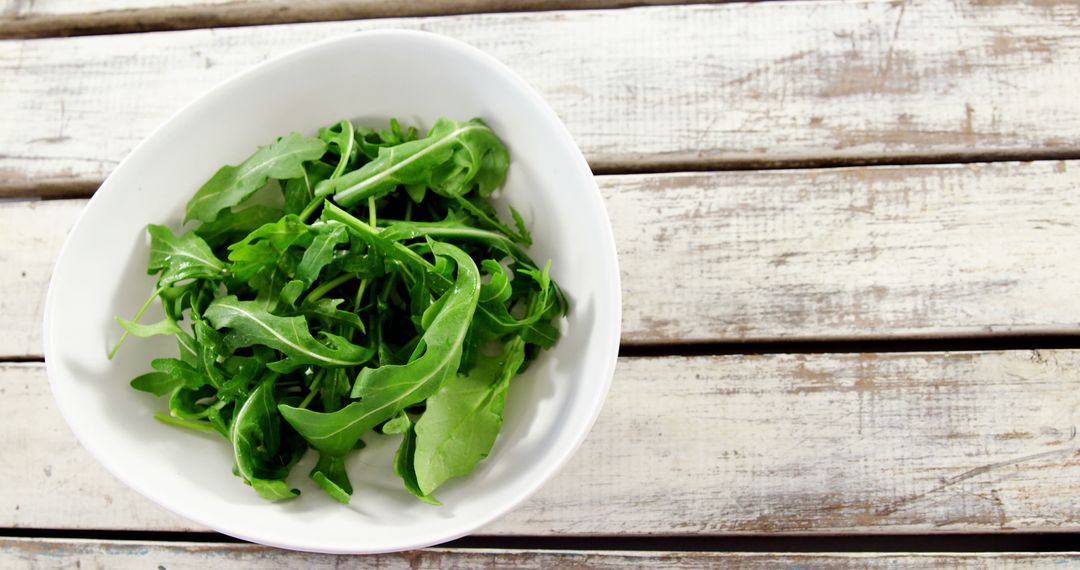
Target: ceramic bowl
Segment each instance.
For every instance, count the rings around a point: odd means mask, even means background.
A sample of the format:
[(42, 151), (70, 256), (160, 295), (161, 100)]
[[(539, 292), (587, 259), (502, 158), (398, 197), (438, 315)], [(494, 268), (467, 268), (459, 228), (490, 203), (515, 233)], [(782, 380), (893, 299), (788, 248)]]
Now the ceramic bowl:
[[(291, 549), (335, 553), (371, 553), (403, 550), (440, 543), (473, 532), (514, 508), (554, 475), (584, 439), (600, 411), (614, 372), (620, 333), (619, 273), (610, 223), (589, 167), (559, 118), (521, 77), (487, 54), (450, 38), (419, 32), (375, 30), (327, 40), (262, 63), (221, 84), (180, 111), (140, 144), (114, 171), (95, 194), (69, 236), (55, 268), (45, 310), (44, 337), (47, 372), (58, 407), (81, 443), (116, 477), (152, 501), (193, 522), (241, 539)], [(311, 452), (293, 471), (288, 482), (303, 491), (298, 500), (266, 503), (232, 473), (231, 449), (221, 437), (184, 431), (152, 420), (153, 413), (166, 410), (166, 401), (131, 389), (128, 380), (148, 370), (153, 356), (176, 356), (171, 338), (129, 339), (113, 361), (105, 353), (121, 332), (112, 317), (132, 315), (153, 289), (153, 278), (146, 275), (146, 224), (163, 223), (179, 229), (186, 200), (223, 164), (238, 164), (258, 146), (293, 131), (310, 134), (345, 117), (363, 125), (385, 125), (390, 116), (427, 129), (438, 116), (484, 119), (506, 143), (513, 159), (501, 201), (520, 210), (534, 235), (533, 258), (553, 260), (552, 273), (573, 303), (562, 340), (512, 384), (505, 411), (505, 424), (492, 452), (471, 475), (447, 483), (437, 492), (443, 506), (424, 505), (406, 492), (390, 467), (397, 438), (378, 435), (364, 437), (370, 447), (352, 455), (348, 468), (356, 491), (349, 506), (336, 503), (306, 478), (314, 458)]]

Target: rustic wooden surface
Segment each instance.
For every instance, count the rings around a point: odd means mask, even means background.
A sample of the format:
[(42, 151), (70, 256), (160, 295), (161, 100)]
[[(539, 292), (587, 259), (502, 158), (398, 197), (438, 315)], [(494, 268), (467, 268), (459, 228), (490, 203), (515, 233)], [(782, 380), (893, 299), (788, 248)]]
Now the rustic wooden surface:
[(402, 2), (394, 0), (309, 0), (299, 3), (288, 0), (77, 0), (0, 0), (0, 37), (41, 37), (234, 26), (357, 19), (361, 18), (442, 15), (471, 13), (626, 7), (653, 4), (677, 4), (692, 3), (686, 0), (426, 0), (422, 2)]
[[(1079, 232), (1080, 206), (1080, 1), (969, 0), (957, 2), (844, 0), (743, 3), (625, 8), (625, 0), (551, 1), (445, 0), (416, 6), (377, 0), (317, 0), (305, 5), (277, 0), (0, 0), (0, 59), (0, 429), (0, 568), (113, 567), (473, 567), (482, 566), (614, 568), (630, 567), (1031, 567), (1078, 564), (1077, 554), (761, 553), (616, 552), (440, 549), (363, 559), (298, 554), (239, 544), (96, 540), (106, 532), (204, 531), (148, 502), (113, 479), (81, 449), (53, 406), (41, 360), (41, 308), (52, 262), (88, 196), (134, 145), (184, 103), (253, 63), (336, 33), (391, 27), (429, 30), (463, 39), (502, 59), (538, 88), (564, 120), (596, 169), (618, 242), (624, 289), (624, 343), (632, 356), (621, 357), (607, 408), (576, 458), (531, 500), (480, 534), (548, 541), (564, 537), (638, 537), (645, 549), (653, 537), (883, 536), (937, 533), (1080, 533), (1080, 294)], [(970, 352), (912, 352), (911, 339), (965, 338)], [(994, 350), (1024, 336), (1037, 347), (1047, 335), (1077, 339), (1071, 349)], [(790, 341), (819, 341), (816, 354), (787, 354)], [(151, 33), (113, 33), (211, 26), (241, 27)], [(864, 352), (870, 339), (889, 341), (886, 352)], [(112, 35), (11, 39), (108, 32)], [(294, 23), (387, 16), (403, 18)]]
[[(1076, 439), (1076, 411), (1080, 406), (1080, 350), (994, 352), (835, 354), (622, 358), (603, 414), (575, 458), (532, 499), (479, 534), (538, 536), (682, 535), (975, 532), (1012, 530), (1068, 531), (1080, 525), (1080, 440)], [(105, 473), (78, 445), (53, 408), (41, 363), (0, 365), (0, 413), (9, 427), (0, 442), (0, 456), (21, 458), (0, 463), (0, 527), (108, 529), (200, 530), (142, 499)]]
[[(614, 227), (621, 262), (624, 296), (623, 341), (628, 344), (672, 344), (692, 342), (736, 342), (787, 339), (886, 339), (1080, 333), (1080, 263), (1073, 262), (1080, 243), (1080, 161), (1039, 162), (606, 176), (598, 177)], [(0, 227), (9, 228), (11, 238), (0, 242), (0, 334), (0, 355), (24, 358), (41, 356), (40, 324), (47, 281), (63, 238), (85, 203), (84, 199), (0, 203)]]
[(268, 570), (302, 568), (313, 570), (336, 570), (341, 567), (416, 570), (446, 570), (511, 567), (521, 569), (573, 568), (579, 570), (623, 569), (644, 567), (686, 570), (735, 566), (750, 569), (789, 567), (810, 569), (853, 568), (954, 568), (958, 569), (1059, 567), (1072, 568), (1080, 566), (1080, 553), (1070, 552), (1047, 554), (1006, 553), (988, 555), (968, 554), (871, 553), (859, 554), (822, 553), (818, 554), (671, 552), (493, 550), (436, 549), (349, 559), (331, 555), (292, 553), (247, 544), (137, 542), (36, 539), (0, 539), (0, 565), (9, 570), (40, 570), (66, 568), (96, 568), (125, 569), (202, 567), (209, 562), (218, 570), (257, 568)]
[(773, 164), (904, 161), (1044, 156), (1080, 157), (1080, 105), (1076, 105), (1075, 79), (1080, 73), (1080, 3), (834, 2), (809, 1), (592, 11), (547, 12), (324, 23), (162, 33), (0, 42), (0, 165), (0, 194), (88, 193), (138, 141), (186, 102), (247, 66), (329, 35), (386, 27), (424, 29), (460, 38), (497, 56), (535, 85), (566, 123), (594, 167), (608, 171), (759, 166)]

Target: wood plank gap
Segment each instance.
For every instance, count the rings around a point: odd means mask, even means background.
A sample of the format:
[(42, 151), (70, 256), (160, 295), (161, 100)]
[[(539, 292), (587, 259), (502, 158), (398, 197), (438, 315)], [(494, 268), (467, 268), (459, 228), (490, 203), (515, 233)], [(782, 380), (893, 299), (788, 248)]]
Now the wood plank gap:
[[(439, 545), (439, 547), (466, 550), (598, 551), (602, 552), (623, 551), (637, 552), (654, 551), (687, 552), (783, 552), (796, 553), (923, 552), (939, 553), (996, 552), (1074, 552), (1080, 542), (1080, 533), (1018, 533), (1005, 535), (983, 534), (902, 535), (766, 536), (697, 536), (693, 537), (635, 536), (560, 537), (548, 536), (469, 536)], [(33, 538), (37, 539), (216, 544), (245, 544), (243, 540), (212, 532), (113, 531), (7, 528), (0, 530), (0, 538)]]
[(701, 356), (738, 355), (793, 354), (943, 352), (954, 352), (1069, 349), (1080, 348), (1080, 334), (1054, 335), (1033, 334), (1009, 336), (967, 336), (914, 339), (893, 339), (791, 340), (675, 344), (669, 343), (636, 344), (624, 342), (620, 347), (619, 357)]
[(1027, 150), (987, 152), (924, 154), (912, 154), (896, 153), (885, 157), (861, 156), (786, 158), (771, 160), (754, 159), (744, 160), (718, 160), (702, 159), (686, 160), (682, 158), (646, 157), (639, 161), (627, 162), (609, 162), (590, 161), (590, 167), (595, 175), (658, 174), (687, 172), (764, 171), (845, 168), (857, 167), (924, 166), (958, 164), (975, 164), (1005, 162), (1029, 162), (1045, 160), (1056, 161), (1080, 160), (1080, 149), (1064, 149), (1056, 151), (1035, 151)]
[(502, 537), (470, 536), (442, 545), (447, 548), (466, 549), (591, 550), (610, 551), (742, 552), (788, 552), (811, 553), (840, 552), (848, 553), (869, 552), (1062, 552), (1075, 551), (1080, 543), (1080, 534), (1070, 533), (1042, 534), (1017, 534), (1006, 535), (976, 534), (901, 535), (769, 536), (718, 537), (702, 536), (691, 537), (627, 536), (595, 537)]
[[(1025, 350), (1080, 349), (1080, 333), (1073, 335), (1030, 335), (1024, 336), (933, 338), (908, 340), (886, 339), (816, 340), (781, 340), (773, 342), (748, 341), (744, 342), (668, 344), (655, 343), (645, 344), (622, 343), (619, 350), (619, 357), (644, 358), (671, 356), (708, 356), (786, 354), (833, 354), (932, 352), (960, 352)], [(43, 355), (25, 356), (0, 356), (0, 363), (44, 363)]]
[(473, 14), (615, 9), (649, 6), (722, 3), (735, 3), (731, 0), (531, 0), (516, 1), (496, 0), (445, 0), (438, 2), (398, 2), (386, 0), (351, 1), (347, 0), (317, 0), (312, 2), (298, 3), (282, 0), (263, 1), (221, 5), (205, 4), (123, 9), (84, 13), (0, 17), (0, 39), (30, 39), (188, 30), (195, 29), (374, 19), (464, 15)]
[[(647, 159), (631, 163), (608, 163), (589, 164), (595, 176), (733, 172), (819, 170), (866, 167), (925, 166), (960, 164), (970, 164), (974, 165), (1007, 162), (1066, 161), (1080, 160), (1080, 152), (1026, 152), (977, 153), (968, 155), (957, 154), (894, 156), (885, 159), (872, 157), (787, 159), (767, 161), (677, 161), (667, 162), (661, 159), (651, 162)], [(64, 200), (91, 197), (104, 180), (74, 180), (70, 181), (49, 181), (23, 185), (15, 184), (2, 188), (2, 197), (10, 199)]]
[(33, 355), (25, 356), (10, 355), (0, 358), (0, 364), (7, 363), (43, 363), (45, 358), (41, 355)]

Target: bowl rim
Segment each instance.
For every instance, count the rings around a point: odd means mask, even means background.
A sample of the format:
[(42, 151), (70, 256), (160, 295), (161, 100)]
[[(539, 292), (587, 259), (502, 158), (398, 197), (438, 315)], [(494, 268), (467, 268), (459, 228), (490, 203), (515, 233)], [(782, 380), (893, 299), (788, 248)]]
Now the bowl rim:
[(554, 129), (561, 144), (575, 150), (572, 164), (566, 165), (589, 179), (607, 226), (599, 231), (603, 241), (597, 245), (609, 254), (603, 257), (613, 284), (610, 298), (614, 305), (613, 318), (606, 322), (597, 322), (598, 329), (593, 334), (607, 337), (606, 346), (600, 345), (611, 355), (604, 361), (598, 400), (572, 442), (557, 452), (553, 461), (537, 465), (533, 470), (538, 473), (516, 498), (469, 521), (454, 532), (418, 540), (407, 540), (377, 548), (314, 548), (299, 541), (270, 540), (242, 530), (220, 528), (210, 517), (198, 512), (181, 512), (156, 500), (146, 485), (130, 478), (108, 461), (101, 445), (75, 430), (71, 419), (74, 413), (64, 398), (57, 397), (58, 380), (48, 365), (54, 357), (52, 335), (53, 312), (56, 283), (54, 271), (47, 288), (42, 324), (45, 367), (54, 401), (66, 423), (84, 449), (114, 477), (146, 499), (175, 515), (229, 536), (265, 545), (299, 551), (335, 554), (374, 554), (396, 552), (431, 546), (460, 538), (499, 519), (522, 504), (560, 471), (585, 441), (603, 408), (613, 382), (620, 344), (622, 312), (622, 291), (617, 249), (609, 216), (594, 176), (580, 148), (576, 144), (566, 126), (537, 90), (511, 68), (492, 55), (463, 41), (433, 32), (403, 29), (376, 29), (351, 32), (308, 43), (243, 69), (211, 87), (183, 105), (158, 125), (130, 150), (104, 180), (78, 215), (56, 257), (55, 267), (64, 260), (75, 235), (85, 220), (87, 212), (108, 189), (115, 172), (119, 171), (150, 141), (175, 121), (227, 86), (240, 81), (267, 68), (280, 65), (307, 52), (335, 43), (352, 41), (359, 37), (377, 40), (381, 38), (406, 38), (430, 44), (432, 48), (453, 51), (495, 69), (508, 80)]

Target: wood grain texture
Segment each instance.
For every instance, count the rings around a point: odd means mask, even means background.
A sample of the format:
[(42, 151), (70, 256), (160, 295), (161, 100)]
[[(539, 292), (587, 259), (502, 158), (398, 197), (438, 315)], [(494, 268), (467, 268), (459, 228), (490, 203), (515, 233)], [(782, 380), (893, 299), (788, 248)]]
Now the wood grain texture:
[[(519, 508), (477, 534), (498, 535), (684, 535), (1058, 531), (1080, 531), (1080, 443), (1075, 437), (1080, 411), (1080, 350), (1039, 351), (622, 358), (604, 411), (584, 445), (559, 474)], [(52, 406), (42, 364), (0, 364), (0, 416), (5, 436), (0, 442), (0, 527), (154, 530), (198, 530), (130, 492), (100, 468), (75, 441)]]
[(67, 234), (85, 205), (85, 201), (30, 201), (26, 202), (0, 202), (0, 224), (4, 238), (0, 240), (0, 357), (40, 357), (43, 353), (41, 331), (46, 293), (51, 272)]
[(107, 568), (120, 570), (154, 568), (182, 569), (211, 567), (223, 570), (258, 568), (267, 570), (301, 568), (313, 570), (336, 570), (344, 564), (351, 568), (377, 568), (383, 570), (470, 570), (478, 568), (515, 568), (525, 570), (555, 568), (573, 568), (579, 570), (623, 569), (648, 567), (681, 570), (735, 566), (750, 569), (792, 567), (812, 569), (851, 568), (948, 568), (965, 569), (1001, 568), (1077, 567), (1079, 553), (1045, 553), (940, 554), (892, 553), (838, 554), (664, 552), (497, 550), (429, 549), (359, 558), (283, 551), (249, 544), (100, 541), (8, 538), (0, 540), (0, 565), (9, 570), (42, 570), (64, 568)]
[[(614, 228), (620, 259), (624, 297), (623, 341), (628, 344), (704, 343), (796, 339), (875, 339), (1080, 333), (1080, 265), (1073, 254), (1080, 246), (1080, 162), (1039, 162), (717, 173), (598, 176)], [(0, 227), (10, 229), (0, 249), (0, 357), (40, 357), (43, 294), (60, 245), (85, 200), (0, 203)]]
[(1075, 79), (1080, 71), (1080, 3), (925, 1), (891, 3), (875, 1), (826, 2), (806, 1), (486, 15), (305, 24), (79, 38), (0, 41), (0, 167), (0, 194), (88, 193), (137, 142), (181, 106), (241, 69), (309, 42), (337, 34), (373, 28), (417, 28), (460, 38), (500, 58), (533, 84), (561, 116), (595, 168), (613, 171), (823, 163), (1080, 156), (1080, 107), (1075, 104)]
[(383, 17), (406, 17), (476, 13), (603, 8), (692, 3), (687, 0), (429, 0), (422, 2), (402, 2), (391, 0), (307, 0), (301, 3), (280, 0), (0, 0), (0, 38), (28, 38), (222, 27), (342, 20)]

